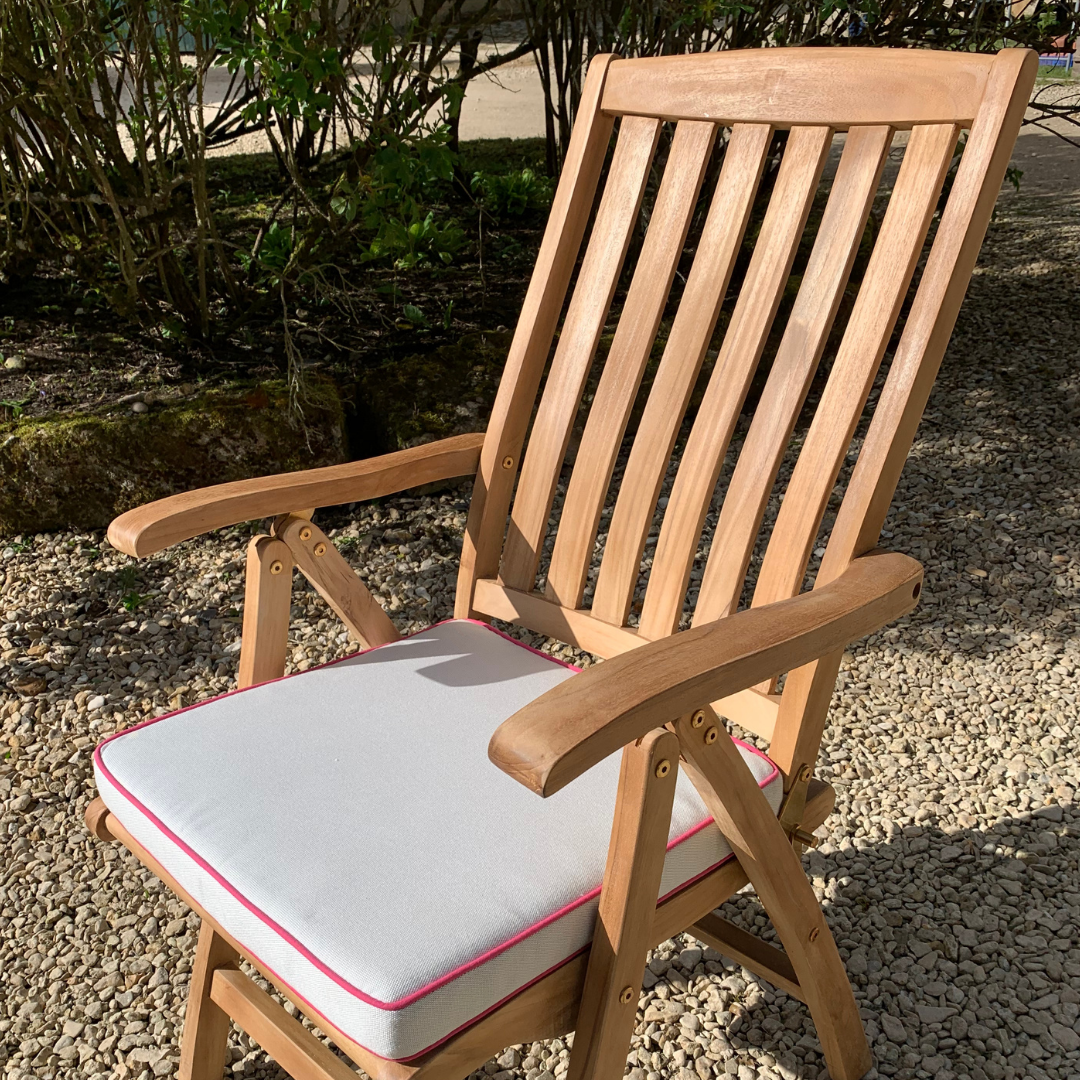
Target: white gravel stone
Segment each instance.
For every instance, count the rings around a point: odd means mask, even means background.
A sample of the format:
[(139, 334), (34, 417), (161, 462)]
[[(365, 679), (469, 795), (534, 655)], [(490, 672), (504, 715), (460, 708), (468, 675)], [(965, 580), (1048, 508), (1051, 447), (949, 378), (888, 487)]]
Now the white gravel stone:
[[(1075, 265), (1080, 264), (1080, 210), (1033, 201), (1012, 201), (999, 212), (885, 529), (882, 544), (921, 558), (928, 570), (920, 609), (846, 653), (818, 773), (838, 790), (837, 809), (805, 863), (849, 971), (881, 1077), (1065, 1080), (1080, 1076), (1080, 830), (1076, 684), (1080, 658), (1080, 372), (1074, 360), (1080, 325)], [(100, 534), (70, 532), (6, 538), (0, 571), (0, 1066), (5, 1080), (148, 1080), (174, 1075), (198, 920), (120, 848), (89, 838), (80, 817), (94, 793), (90, 755), (95, 744), (116, 729), (223, 692), (234, 685), (242, 611), (244, 548), (256, 525), (183, 544), (137, 565), (109, 549)], [(652, 952), (628, 1065), (635, 1080), (820, 1079), (826, 1070), (806, 1008), (685, 935)], [(448, 616), (469, 491), (462, 489), (319, 514), (319, 521), (406, 632)], [(289, 643), (289, 670), (300, 670), (352, 650), (346, 634), (312, 590), (297, 581)], [(473, 1080), (561, 1080), (567, 1071), (569, 1039), (514, 1047), (476, 1073)], [(285, 1074), (245, 1036), (233, 1031), (230, 1070), (235, 1077), (277, 1080)], [(721, 910), (742, 927), (772, 936), (752, 895), (739, 894)], [(523, 631), (522, 639), (569, 659), (589, 659)]]

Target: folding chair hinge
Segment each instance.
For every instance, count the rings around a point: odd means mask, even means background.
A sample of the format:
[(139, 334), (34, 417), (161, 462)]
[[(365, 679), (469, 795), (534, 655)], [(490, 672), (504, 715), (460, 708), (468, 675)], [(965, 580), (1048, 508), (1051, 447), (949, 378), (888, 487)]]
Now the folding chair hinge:
[(803, 765), (799, 769), (795, 779), (782, 801), (778, 814), (779, 821), (784, 831), (792, 840), (804, 845), (814, 847), (818, 842), (817, 838), (800, 827), (805, 812), (809, 782), (811, 775), (810, 765)]

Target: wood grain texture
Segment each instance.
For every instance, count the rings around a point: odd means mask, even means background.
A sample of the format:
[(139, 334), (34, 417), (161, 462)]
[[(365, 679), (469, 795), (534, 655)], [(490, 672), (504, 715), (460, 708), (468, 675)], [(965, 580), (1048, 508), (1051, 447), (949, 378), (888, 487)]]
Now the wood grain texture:
[(520, 624), (547, 636), (563, 641), (592, 654), (606, 659), (646, 643), (633, 628), (609, 624), (593, 617), (588, 610), (567, 608), (553, 603), (534, 592), (530, 593), (510, 588), (490, 579), (481, 579), (476, 582), (473, 605), (478, 614)]
[(659, 120), (631, 117), (623, 121), (596, 218), (529, 439), (509, 523), (499, 577), (511, 587), (529, 591), (534, 587), (540, 548), (547, 530), (555, 490), (584, 388), (608, 314), (643, 197), (660, 131)]
[[(588, 961), (587, 953), (572, 959), (449, 1040), (440, 1047), (409, 1064), (413, 1071), (411, 1080), (461, 1080), (510, 1045), (554, 1038), (574, 1029)], [(390, 1080), (365, 1068), (377, 1080)]]
[(885, 383), (834, 526), (819, 573), (821, 582), (836, 577), (853, 557), (875, 545), (947, 345), (1008, 165), (1037, 70), (1037, 55), (1031, 50), (1005, 49), (993, 59), (984, 99), (972, 126), (956, 176)]
[[(817, 235), (778, 349), (726, 491), (703, 576), (694, 618), (695, 623), (712, 622), (737, 608), (747, 570), (775, 480), (830, 331), (861, 241), (893, 133), (889, 127), (853, 128), (847, 138)], [(652, 595), (649, 589), (641, 624), (652, 637), (664, 626), (676, 627), (679, 611), (665, 594)], [(686, 564), (683, 580), (688, 580), (690, 565)]]
[(529, 287), (521, 311), (492, 412), (472, 498), (459, 571), (455, 613), (459, 618), (472, 615), (472, 595), (475, 579), (497, 577), (511, 496), (519, 469), (521, 451), (554, 334), (589, 217), (615, 118), (600, 112), (600, 98), (613, 55), (602, 55), (592, 58), (582, 90), (570, 142)]
[(392, 621), (321, 528), (304, 519), (288, 515), (275, 521), (274, 534), (287, 546), (299, 569), (362, 646), (368, 648), (398, 640), (400, 635)]
[(554, 602), (573, 608), (580, 607), (604, 501), (634, 402), (649, 358), (688, 231), (717, 130), (713, 124), (687, 122), (678, 125), (634, 274), (590, 409), (566, 495), (547, 578), (546, 597)]
[(780, 695), (762, 692), (751, 688), (712, 702), (712, 708), (718, 713), (767, 740), (771, 740), (774, 733), (780, 702)]
[(592, 606), (594, 616), (619, 627), (625, 624), (639, 576), (643, 550), (674, 445), (719, 314), (742, 241), (772, 137), (771, 127), (739, 124), (732, 130), (717, 184), (678, 309), (631, 448), (612, 515)]
[(799, 47), (725, 51), (721, 53), (621, 60), (612, 65), (603, 96), (603, 109), (614, 114), (641, 114), (673, 120), (693, 119), (728, 124), (735, 122), (771, 124), (777, 127), (826, 126), (844, 130), (850, 126), (887, 124), (902, 130), (921, 123), (970, 123), (981, 103), (994, 57), (969, 53), (949, 53), (910, 49), (851, 49)]
[(180, 1080), (222, 1080), (231, 1018), (212, 997), (212, 987), (216, 973), (224, 967), (235, 971), (240, 958), (235, 948), (217, 932), (211, 924), (202, 922), (189, 986), (178, 1073)]
[(789, 788), (793, 779), (804, 765), (812, 769), (817, 759), (843, 653), (841, 648), (816, 659), (809, 664), (789, 670), (780, 704), (769, 751), (771, 757), (785, 775), (785, 789)]
[[(587, 610), (566, 608), (555, 604), (536, 594), (510, 589), (496, 581), (482, 579), (477, 581), (474, 596), (474, 608), (480, 614), (525, 626), (544, 635), (567, 643), (604, 659), (638, 648), (650, 641), (633, 628), (611, 625), (596, 618)], [(772, 738), (781, 697), (748, 688), (712, 703), (718, 712), (751, 731), (767, 739)]]
[(845, 331), (817, 409), (785, 493), (758, 577), (753, 604), (767, 604), (800, 591), (822, 518), (904, 300), (960, 133), (955, 125), (938, 125), (913, 128), (890, 200)]
[(489, 757), (498, 767), (537, 793), (548, 797), (596, 763), (658, 725), (848, 644), (914, 608), (921, 587), (922, 567), (913, 559), (894, 553), (878, 553), (855, 561), (844, 575), (829, 586), (762, 608), (750, 609), (709, 624), (658, 640), (594, 666), (537, 698), (501, 724), (489, 743)]
[[(1004, 177), (1037, 70), (1037, 56), (1030, 50), (1006, 49), (994, 57), (985, 93), (967, 140), (964, 153), (895, 354), (835, 522), (814, 585), (822, 587), (842, 574), (853, 558), (875, 545), (943, 356)], [(834, 654), (788, 674), (771, 755), (788, 771), (815, 760), (841, 656)]]
[[(594, 763), (623, 746), (640, 772), (622, 777), (603, 936), (590, 989), (585, 991), (587, 958), (574, 958), (422, 1058), (408, 1063), (379, 1060), (299, 1001), (295, 1003), (375, 1080), (460, 1080), (511, 1043), (547, 1038), (575, 1027), (583, 1033), (580, 1073), (619, 1072), (623, 1016), (609, 1004), (621, 978), (621, 959), (700, 922), (703, 934), (800, 992), (811, 1009), (832, 1077), (854, 1080), (870, 1063), (844, 968), (791, 844), (729, 738), (705, 743), (686, 715), (711, 699), (772, 726), (772, 755), (790, 775), (814, 763), (843, 645), (910, 609), (921, 584), (918, 564), (899, 555), (870, 554), (959, 308), (1034, 78), (1035, 54), (1012, 50), (992, 57), (849, 49), (781, 56), (780, 50), (644, 61), (593, 62), (564, 175), (482, 453), (478, 435), (431, 445), (379, 459), (177, 496), (118, 519), (111, 532), (118, 549), (143, 555), (198, 532), (276, 513), (309, 514), (311, 507), (366, 498), (481, 468), (462, 561), (459, 614), (473, 613), (473, 590), (494, 613), (602, 648), (612, 658), (564, 683), (514, 715), (493, 735), (491, 755), (499, 766), (542, 795), (555, 791)], [(742, 107), (766, 128), (747, 127), (740, 176), (752, 188), (772, 123), (795, 126), (747, 280), (757, 280), (753, 312), (736, 313), (739, 363), (751, 372), (776, 309), (770, 290), (791, 268), (785, 230), (799, 234), (832, 127), (964, 124), (970, 110), (975, 119), (960, 170), (813, 592), (768, 603), (765, 596), (790, 591), (821, 494), (902, 282), (901, 267), (877, 255), (887, 311), (861, 314), (828, 436), (814, 441), (813, 459), (824, 473), (799, 488), (811, 514), (787, 527), (759, 604), (745, 612), (659, 640), (625, 626), (626, 591), (612, 593), (611, 620), (539, 597), (495, 580), (520, 451), (604, 160), (614, 118), (602, 110), (620, 97), (626, 103), (650, 94), (653, 116), (667, 108)], [(243, 1016), (286, 1067), (333, 1080), (345, 1080), (346, 1067), (234, 974), (243, 947), (210, 918), (110, 812), (97, 803), (87, 811), (87, 825), (99, 838), (116, 837), (204, 919), (181, 1067), (181, 1080), (220, 1080), (228, 1022), (221, 1001)], [(666, 723), (674, 727), (688, 772), (738, 856), (657, 907), (625, 852), (658, 823), (641, 806), (640, 738), (674, 739), (649, 733)], [(710, 920), (709, 913), (748, 881), (757, 890), (785, 948), (789, 968), (763, 945)], [(729, 439), (723, 409), (741, 410), (744, 383), (718, 364), (711, 419), (722, 430), (705, 453), (698, 443), (678, 476), (722, 457)], [(702, 284), (703, 310), (685, 309), (691, 356), (673, 371), (664, 405), (679, 404), (700, 363), (697, 347), (710, 333), (714, 300)], [(941, 127), (914, 132), (909, 150), (930, 177), (947, 153)], [(911, 259), (900, 222), (925, 220), (927, 195), (903, 195), (890, 242), (899, 262)], [(740, 243), (743, 201), (723, 203), (732, 219), (713, 253), (713, 274), (727, 274), (724, 256)], [(815, 828), (832, 808), (835, 792), (811, 779), (801, 826)], [(784, 670), (790, 672), (780, 704), (747, 688)], [(667, 426), (655, 424), (649, 462), (671, 454)], [(715, 485), (715, 473), (702, 502), (687, 502), (690, 526)], [(622, 549), (641, 558), (635, 529)], [(655, 836), (639, 850), (661, 847)], [(625, 398), (612, 394), (617, 415)], [(340, 599), (341, 583), (326, 590)]]
[(674, 725), (689, 778), (733, 850), (775, 928), (813, 1018), (831, 1076), (837, 1080), (860, 1080), (873, 1061), (843, 962), (798, 856), (732, 740), (724, 733), (709, 743), (706, 724), (694, 729), (688, 716), (682, 716)]
[(285, 671), (291, 602), (293, 559), (289, 548), (278, 539), (264, 534), (255, 537), (248, 543), (241, 651), (238, 674), (238, 688), (243, 688), (281, 677)]
[(408, 488), (476, 472), (483, 434), (465, 434), (378, 457), (345, 464), (232, 482), (175, 495), (141, 506), (118, 517), (109, 525), (108, 538), (114, 548), (132, 556), (143, 556), (201, 534), (238, 523), (318, 507), (379, 498)]
[(790, 960), (783, 951), (765, 942), (718, 915), (714, 910), (697, 921), (689, 930), (696, 938), (752, 971), (799, 1000), (803, 1000), (802, 990)]
[[(830, 145), (831, 130), (823, 128), (801, 128), (791, 132), (768, 207), (741, 290), (681, 460), (665, 513), (650, 572), (641, 624), (645, 636), (656, 637), (671, 633), (677, 625), (685, 597), (690, 569), (726, 451), (784, 291)], [(597, 592), (599, 597), (604, 574), (603, 566)], [(619, 597), (621, 605), (630, 601)]]
[(99, 795), (89, 803), (84, 814), (84, 821), (89, 832), (99, 840), (107, 842), (116, 839), (107, 828), (106, 820), (110, 811)]
[(229, 1016), (269, 1054), (280, 1067), (292, 1076), (310, 1080), (356, 1080), (356, 1073), (298, 1021), (286, 1013), (270, 996), (239, 970), (219, 970), (214, 973), (210, 995), (214, 1003)]
[(679, 740), (669, 731), (662, 729), (648, 733), (640, 742), (624, 747), (613, 825), (585, 983), (576, 1020), (574, 1043), (567, 1080), (618, 1078), (625, 1069), (627, 1054), (636, 1021), (636, 1012), (664, 864), (679, 760)]

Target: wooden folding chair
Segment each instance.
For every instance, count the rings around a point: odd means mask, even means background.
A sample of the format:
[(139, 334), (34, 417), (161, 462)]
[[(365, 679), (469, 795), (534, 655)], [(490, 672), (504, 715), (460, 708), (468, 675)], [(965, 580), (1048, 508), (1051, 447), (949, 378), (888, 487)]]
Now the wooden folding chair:
[[(685, 930), (807, 1004), (833, 1078), (855, 1080), (872, 1060), (839, 953), (799, 860), (835, 801), (831, 787), (811, 777), (843, 648), (915, 606), (923, 573), (912, 558), (873, 550), (953, 325), (1017, 134), (1038, 63), (1034, 52), (1005, 50), (996, 55), (810, 48), (592, 62), (561, 180), (486, 435), (459, 437), (341, 466), (224, 485), (163, 500), (122, 515), (109, 531), (113, 546), (138, 557), (227, 524), (276, 515), (271, 532), (250, 543), (239, 683), (247, 689), (113, 735), (95, 754), (100, 792), (86, 816), (93, 833), (120, 841), (203, 917), (182, 1045), (181, 1080), (220, 1080), (230, 1016), (295, 1076), (343, 1080), (352, 1070), (238, 969), (243, 956), (376, 1080), (458, 1080), (508, 1045), (575, 1031), (568, 1078), (620, 1076), (632, 1035), (647, 949)], [(476, 474), (453, 619), (404, 640), (311, 517), (311, 508), (368, 499), (467, 473)], [(844, 331), (767, 539), (750, 606), (737, 610), (771, 494), (832, 327), (896, 130), (910, 138)], [(847, 135), (805, 269), (726, 488), (697, 590), (692, 629), (678, 630), (709, 509), (837, 131)], [(292, 569), (297, 566), (363, 644), (381, 647), (284, 680)], [(668, 156), (627, 296), (591, 402), (547, 556), (542, 558), (572, 432), (665, 124), (674, 126)], [(660, 495), (778, 128), (789, 135), (739, 292), (665, 503)], [(803, 591), (811, 553), (897, 320), (963, 129), (967, 140), (918, 285), (810, 590)], [(614, 491), (620, 452), (709, 162), (721, 129), (730, 129), (724, 159), (665, 346)], [(581, 673), (517, 644), (484, 624), (495, 617), (606, 658)], [(714, 909), (750, 883), (770, 917), (783, 950), (723, 920)], [(533, 409), (588, 223), (592, 228), (535, 414)], [(769, 758), (728, 737), (723, 716), (769, 740)], [(638, 615), (632, 611), (652, 522), (662, 516)], [(616, 119), (619, 130), (595, 218), (592, 209)], [(602, 554), (593, 557), (605, 503), (611, 507)]]

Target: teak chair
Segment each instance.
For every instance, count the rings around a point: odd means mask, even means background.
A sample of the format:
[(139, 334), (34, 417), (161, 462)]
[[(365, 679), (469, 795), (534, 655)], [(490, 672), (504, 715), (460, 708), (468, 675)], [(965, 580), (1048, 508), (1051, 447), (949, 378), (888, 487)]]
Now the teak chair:
[[(802, 48), (631, 60), (602, 55), (592, 60), (564, 169), (487, 431), (349, 464), (208, 488), (131, 510), (110, 527), (112, 545), (136, 557), (227, 525), (274, 515), (273, 529), (250, 543), (239, 682), (244, 690), (114, 735), (95, 754), (100, 797), (86, 815), (96, 836), (119, 840), (202, 917), (181, 1053), (181, 1080), (220, 1080), (231, 1017), (294, 1076), (348, 1080), (353, 1071), (238, 968), (244, 957), (376, 1080), (458, 1080), (509, 1045), (575, 1031), (568, 1078), (620, 1076), (633, 1030), (647, 949), (685, 930), (807, 1004), (832, 1077), (855, 1080), (872, 1060), (840, 955), (799, 860), (835, 801), (831, 787), (811, 778), (844, 646), (915, 607), (923, 572), (912, 558), (873, 550), (969, 280), (1034, 80), (1036, 55)], [(404, 640), (311, 517), (312, 508), (380, 497), (425, 483), (475, 474), (453, 619)], [(911, 133), (861, 284), (770, 532), (749, 607), (737, 610), (768, 503), (836, 315), (896, 130)], [(710, 502), (788, 279), (835, 132), (847, 136), (811, 251), (713, 528), (690, 630), (678, 630)], [(560, 476), (664, 124), (674, 125), (666, 167), (569, 478), (542, 589), (536, 584)], [(719, 130), (731, 132), (688, 276), (617, 487), (598, 570), (591, 564), (609, 487)], [(364, 646), (382, 646), (284, 680), (292, 571), (297, 566)], [(751, 258), (665, 505), (659, 498), (777, 129), (790, 130)], [(811, 589), (803, 591), (812, 550), (892, 334), (963, 129), (967, 143)], [(580, 674), (485, 627), (492, 618), (519, 624), (606, 659)], [(749, 883), (770, 917), (782, 950), (725, 921), (714, 909)], [(630, 618), (651, 523), (663, 511), (639, 618)], [(541, 380), (589, 221), (592, 228), (535, 414)], [(728, 737), (723, 716), (768, 740), (769, 758)], [(591, 213), (616, 118), (619, 131), (594, 220)]]

